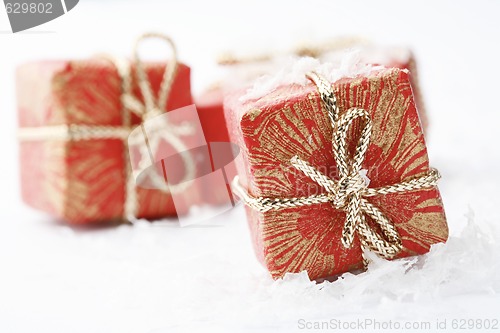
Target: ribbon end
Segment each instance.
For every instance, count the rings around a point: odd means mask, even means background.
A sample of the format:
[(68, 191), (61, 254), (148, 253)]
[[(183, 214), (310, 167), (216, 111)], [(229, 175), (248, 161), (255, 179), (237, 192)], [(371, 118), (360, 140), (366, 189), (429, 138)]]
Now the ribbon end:
[(349, 249), (352, 247), (352, 238), (350, 241), (347, 236), (343, 236), (341, 239), (341, 242), (344, 248)]

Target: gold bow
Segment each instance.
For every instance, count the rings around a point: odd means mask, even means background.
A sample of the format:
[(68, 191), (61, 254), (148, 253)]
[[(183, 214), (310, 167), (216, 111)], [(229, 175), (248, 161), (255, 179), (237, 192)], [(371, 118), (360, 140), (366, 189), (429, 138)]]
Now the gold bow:
[[(291, 164), (326, 190), (327, 194), (322, 194), (296, 198), (280, 198), (252, 197), (239, 183), (238, 176), (234, 179), (232, 185), (235, 192), (249, 206), (262, 212), (329, 202), (337, 209), (345, 211), (346, 217), (342, 234), (342, 245), (347, 248), (351, 248), (356, 233), (358, 234), (362, 247), (370, 250), (387, 259), (394, 258), (403, 248), (401, 238), (394, 225), (377, 207), (369, 202), (366, 197), (404, 192), (436, 186), (438, 180), (440, 176), (436, 169), (431, 169), (428, 174), (396, 184), (378, 188), (369, 188), (361, 169), (370, 141), (372, 129), (372, 121), (367, 111), (360, 108), (352, 108), (340, 117), (335, 95), (330, 83), (315, 72), (306, 75), (317, 87), (324, 106), (330, 119), (333, 129), (332, 147), (339, 174), (339, 180), (334, 180), (328, 177), (307, 162), (296, 156), (292, 157)], [(348, 129), (356, 118), (362, 118), (364, 125), (354, 155), (351, 160), (347, 151), (347, 139)], [(382, 236), (374, 231), (365, 220), (367, 215), (381, 228)]]
[[(164, 114), (172, 85), (178, 67), (176, 47), (170, 38), (162, 34), (152, 33), (147, 33), (138, 38), (134, 47), (134, 59), (139, 87), (144, 101), (144, 104), (131, 93), (131, 83), (130, 66), (122, 64), (120, 60), (113, 59), (121, 75), (123, 92), (121, 100), (124, 107), (142, 118), (141, 126), (142, 136), (129, 137), (129, 144), (138, 145), (140, 150), (141, 158), (138, 165), (138, 170), (134, 170), (134, 176), (156, 163), (155, 155), (162, 140), (168, 143), (178, 152), (184, 163), (185, 170), (183, 179), (176, 184), (166, 184), (164, 177), (157, 172), (154, 168), (147, 173), (155, 188), (166, 193), (180, 193), (190, 186), (188, 180), (195, 179), (195, 163), (185, 144), (179, 137), (194, 134), (194, 128), (189, 122), (176, 125), (169, 123), (167, 114), (150, 122), (148, 128), (151, 132), (149, 136), (146, 132), (144, 123), (154, 117)], [(169, 45), (172, 51), (172, 58), (164, 73), (157, 99), (155, 98), (142, 61), (139, 55), (139, 43), (148, 38), (160, 38)]]

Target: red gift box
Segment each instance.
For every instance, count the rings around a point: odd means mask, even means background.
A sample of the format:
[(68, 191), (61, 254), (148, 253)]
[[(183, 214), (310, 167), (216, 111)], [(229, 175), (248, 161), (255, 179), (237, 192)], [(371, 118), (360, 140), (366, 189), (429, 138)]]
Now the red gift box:
[[(208, 147), (212, 147), (209, 152), (213, 166), (212, 171), (219, 169), (214, 162), (214, 153), (221, 159), (228, 163), (226, 168), (227, 178), (235, 175), (234, 165), (229, 162), (235, 154), (231, 145), (229, 144), (230, 140), (225, 121), (224, 112), (222, 105), (223, 95), (221, 88), (215, 88), (206, 91), (195, 99), (196, 106), (203, 131)], [(207, 182), (203, 188), (205, 201), (210, 204), (215, 205), (221, 205), (231, 203), (234, 205), (234, 200), (229, 185), (220, 187), (218, 178)]]
[[(371, 137), (360, 168), (367, 170), (368, 186), (360, 177), (338, 179), (341, 173), (332, 144), (332, 137), (336, 133), (315, 85), (311, 84), (304, 86), (297, 84), (283, 85), (259, 99), (245, 100), (239, 92), (226, 98), (225, 111), (231, 139), (240, 146), (242, 155), (237, 164), (239, 179), (234, 187), (247, 203), (246, 211), (255, 249), (258, 257), (276, 279), (288, 272), (307, 271), (311, 279), (324, 278), (363, 267), (362, 247), (369, 248), (379, 240), (398, 247), (390, 257), (395, 258), (426, 253), (432, 244), (446, 241), (448, 232), (444, 211), (438, 189), (434, 185), (413, 190), (362, 197), (365, 207), (374, 207), (388, 222), (381, 222), (370, 215), (362, 214), (363, 224), (356, 224), (353, 241), (350, 246), (346, 245), (347, 211), (352, 208), (350, 204), (336, 202), (344, 181), (353, 182), (353, 188), (359, 185), (363, 192), (351, 191), (351, 186), (345, 189), (347, 197), (369, 192), (381, 187), (412, 184), (438, 176), (429, 166), (426, 147), (414, 101), (408, 70), (386, 69), (353, 78), (343, 78), (331, 85), (337, 99), (339, 118), (344, 119), (353, 108), (363, 110), (371, 120)], [(365, 125), (357, 119), (347, 132), (345, 151), (348, 160), (354, 159), (360, 138), (365, 138)], [(313, 179), (295, 167), (297, 157), (307, 165), (325, 175), (324, 179)], [(367, 231), (379, 236), (372, 242), (366, 242)], [(289, 203), (306, 202), (313, 197), (312, 203), (296, 206)], [(332, 195), (325, 187), (331, 186), (336, 193)], [(318, 203), (315, 195), (325, 200)], [(392, 228), (393, 233), (386, 231)]]
[(222, 90), (218, 88), (216, 88), (205, 91), (202, 95), (197, 97), (195, 100), (196, 107), (200, 118), (200, 122), (207, 142), (229, 142), (229, 136), (225, 122), (223, 107), (221, 107), (221, 102), (223, 99), (223, 95)]
[[(17, 97), (21, 139), (20, 147), (21, 182), (23, 200), (29, 205), (63, 219), (73, 224), (86, 224), (104, 221), (124, 220), (128, 201), (132, 195), (137, 201), (134, 217), (151, 219), (185, 213), (191, 205), (200, 203), (202, 199), (201, 189), (189, 188), (182, 196), (183, 204), (174, 204), (171, 194), (165, 191), (136, 187), (128, 190), (130, 171), (130, 161), (128, 156), (127, 137), (130, 131), (142, 122), (142, 118), (124, 108), (124, 78), (114, 62), (103, 58), (79, 61), (52, 61), (31, 63), (20, 66), (17, 71)], [(165, 110), (173, 110), (192, 104), (189, 67), (179, 63), (174, 71)], [(144, 65), (146, 78), (155, 99), (164, 78), (164, 74), (170, 65), (149, 63)], [(142, 102), (143, 94), (138, 84), (136, 65), (130, 65), (130, 97)], [(95, 132), (105, 128), (115, 133), (109, 138), (101, 135), (85, 137), (82, 128)], [(195, 146), (200, 142), (199, 133), (181, 138), (190, 146)], [(125, 125), (125, 112), (129, 113), (130, 123)], [(182, 169), (183, 165), (179, 164), (177, 168)]]

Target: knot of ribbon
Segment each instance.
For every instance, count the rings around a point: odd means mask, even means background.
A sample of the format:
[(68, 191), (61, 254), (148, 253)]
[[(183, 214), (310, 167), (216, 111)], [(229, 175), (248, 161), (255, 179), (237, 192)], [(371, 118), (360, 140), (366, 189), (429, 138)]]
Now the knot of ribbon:
[[(292, 157), (290, 161), (293, 167), (300, 171), (324, 189), (327, 193), (305, 197), (283, 198), (252, 197), (241, 185), (237, 176), (233, 181), (232, 186), (236, 194), (250, 207), (262, 212), (330, 202), (336, 209), (344, 211), (346, 215), (342, 232), (341, 242), (345, 248), (351, 248), (357, 233), (362, 247), (369, 250), (386, 259), (394, 258), (403, 248), (401, 238), (395, 226), (383, 213), (380, 209), (368, 201), (367, 197), (392, 193), (398, 193), (421, 189), (435, 187), (440, 176), (436, 169), (432, 169), (425, 175), (392, 185), (378, 188), (370, 188), (362, 167), (370, 141), (372, 130), (372, 121), (368, 112), (360, 108), (352, 108), (340, 116), (336, 98), (330, 83), (318, 74), (313, 72), (306, 76), (317, 86), (320, 96), (333, 128), (332, 148), (339, 175), (338, 181), (325, 175), (306, 161), (296, 156)], [(347, 136), (350, 126), (358, 118), (364, 123), (352, 158), (348, 152)], [(366, 220), (367, 216), (378, 225), (381, 234), (375, 231)]]

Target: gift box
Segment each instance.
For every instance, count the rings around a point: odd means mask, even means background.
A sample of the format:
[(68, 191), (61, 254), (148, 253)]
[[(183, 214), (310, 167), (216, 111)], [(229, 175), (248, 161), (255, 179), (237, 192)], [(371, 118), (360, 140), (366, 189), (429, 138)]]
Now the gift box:
[(439, 177), (437, 171), (430, 168), (424, 138), (416, 109), (408, 71), (395, 68), (374, 70), (338, 79), (332, 84), (319, 76), (313, 76), (315, 84), (284, 83), (259, 98), (248, 98), (245, 91), (234, 93), (225, 99), (225, 113), (231, 139), (240, 146), (242, 156), (237, 165), (238, 175), (233, 184), (234, 192), (245, 201), (248, 221), (257, 257), (267, 267), (273, 278), (281, 278), (285, 273), (307, 271), (311, 279), (325, 278), (363, 267), (363, 251), (373, 251), (385, 258), (390, 259), (426, 253), (432, 244), (446, 241), (448, 233), (444, 210), (436, 182)]
[(223, 99), (223, 94), (219, 86), (206, 91), (195, 99), (195, 103), (199, 116), (202, 128), (207, 142), (229, 142), (229, 135), (226, 127), (223, 107), (221, 107), (221, 102)]
[[(214, 205), (235, 204), (229, 185), (230, 180), (236, 173), (233, 162), (231, 163), (237, 153), (233, 151), (233, 147), (230, 142), (224, 115), (224, 110), (222, 105), (223, 97), (222, 89), (219, 87), (214, 87), (206, 91), (195, 99), (195, 102), (203, 132), (210, 151), (211, 160), (219, 159), (221, 165), (227, 166), (226, 175), (227, 186), (219, 186), (219, 179), (215, 179), (208, 181), (203, 188), (203, 195), (207, 203)], [(214, 165), (212, 172), (221, 169)]]
[[(149, 100), (160, 98), (160, 88), (166, 79), (168, 84), (166, 104), (161, 110), (153, 110), (159, 114), (166, 110), (173, 110), (192, 104), (189, 67), (180, 63), (140, 63), (143, 75), (141, 82), (138, 62), (111, 61), (107, 58), (97, 57), (88, 60), (35, 62), (22, 65), (17, 69), (17, 94), (20, 134), (20, 157), (22, 198), (28, 205), (51, 214), (73, 224), (87, 224), (108, 221), (122, 221), (132, 214), (134, 218), (152, 219), (185, 213), (191, 206), (202, 202), (202, 190), (193, 185), (177, 196), (175, 204), (171, 194), (167, 191), (135, 185), (127, 140), (130, 132), (145, 120), (140, 115), (130, 109), (148, 108), (145, 93), (139, 82), (144, 83), (150, 93)], [(178, 138), (187, 150), (201, 145), (205, 142), (201, 130)], [(170, 178), (179, 178), (186, 168), (182, 159), (170, 171)], [(198, 159), (194, 158), (196, 174), (202, 167)]]

